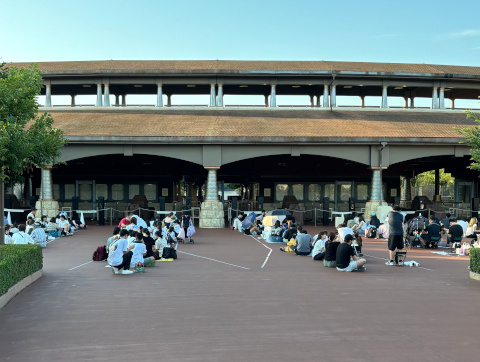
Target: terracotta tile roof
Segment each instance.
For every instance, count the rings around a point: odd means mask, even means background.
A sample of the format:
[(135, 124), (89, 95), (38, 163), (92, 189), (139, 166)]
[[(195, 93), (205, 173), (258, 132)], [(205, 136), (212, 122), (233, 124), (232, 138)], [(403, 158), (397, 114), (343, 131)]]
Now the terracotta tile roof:
[[(39, 62), (38, 67), (46, 73), (72, 73), (85, 72), (89, 73), (130, 72), (134, 71), (150, 73), (175, 72), (192, 72), (233, 73), (245, 71), (277, 72), (328, 71), (345, 72), (398, 73), (437, 74), (480, 75), (480, 67), (420, 64), (394, 63), (350, 62), (320, 61), (241, 61), (219, 60), (180, 61), (170, 60), (161, 61), (149, 60), (128, 61), (120, 60), (108, 60), (104, 61), (79, 61), (57, 62)], [(8, 65), (20, 67), (28, 66), (32, 63), (8, 63)]]
[(344, 138), (400, 138), (459, 139), (460, 135), (452, 127), (469, 127), (476, 125), (475, 121), (467, 119), (464, 112), (453, 112), (373, 110), (320, 110), (216, 109), (193, 110), (189, 109), (154, 109), (150, 110), (126, 109), (96, 109), (54, 110), (50, 111), (55, 121), (55, 126), (65, 131), (67, 137), (145, 137), (213, 139), (261, 139), (265, 142), (278, 138), (286, 138), (290, 141), (295, 139), (302, 143), (307, 140), (324, 139), (334, 142)]

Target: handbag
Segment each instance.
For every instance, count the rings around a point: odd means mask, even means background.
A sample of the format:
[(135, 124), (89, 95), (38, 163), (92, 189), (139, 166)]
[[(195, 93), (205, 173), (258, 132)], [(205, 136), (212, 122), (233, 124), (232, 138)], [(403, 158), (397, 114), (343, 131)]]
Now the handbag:
[(167, 259), (177, 259), (177, 254), (175, 249), (171, 247), (164, 247), (162, 255), (162, 258)]

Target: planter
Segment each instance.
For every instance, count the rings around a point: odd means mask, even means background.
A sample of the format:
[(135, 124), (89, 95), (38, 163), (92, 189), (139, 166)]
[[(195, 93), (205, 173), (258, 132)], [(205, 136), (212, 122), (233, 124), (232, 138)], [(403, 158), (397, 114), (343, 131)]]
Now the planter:
[(480, 281), (480, 274), (470, 271), (470, 278), (475, 280)]

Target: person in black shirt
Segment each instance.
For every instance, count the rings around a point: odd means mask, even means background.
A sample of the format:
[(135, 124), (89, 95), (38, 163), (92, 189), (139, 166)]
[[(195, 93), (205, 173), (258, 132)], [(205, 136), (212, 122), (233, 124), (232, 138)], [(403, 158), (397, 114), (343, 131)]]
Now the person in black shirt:
[(366, 261), (365, 259), (357, 257), (354, 248), (352, 247), (353, 235), (347, 234), (344, 239), (344, 242), (339, 245), (336, 252), (336, 264), (337, 270), (346, 272), (359, 271), (364, 271), (365, 269), (364, 264), (365, 266)]
[(283, 236), (283, 239), (284, 243), (288, 243), (292, 238), (295, 239), (297, 232), (297, 225), (293, 223), (292, 223), (289, 228), (290, 229), (286, 230)]
[(451, 218), (450, 221), (451, 226), (448, 230), (448, 232), (447, 245), (451, 243), (455, 242), (455, 240), (460, 240), (456, 242), (461, 242), (461, 237), (462, 239), (463, 237), (463, 230), (462, 226), (457, 224), (457, 219), (455, 218)]
[(151, 238), (149, 230), (146, 228), (142, 229), (142, 231), (144, 237), (143, 240), (146, 247), (146, 252), (147, 250), (145, 257), (149, 257), (154, 256), (154, 252), (153, 252), (152, 248), (155, 244), (155, 242), (153, 238)]
[(324, 266), (331, 267), (333, 268), (336, 267), (336, 255), (337, 249), (340, 244), (340, 243), (334, 232), (330, 232), (328, 235), (328, 240), (325, 245), (325, 256), (323, 260)]
[[(422, 233), (419, 238), (420, 242), (422, 243), (424, 247), (429, 247), (429, 246), (433, 247), (438, 242), (440, 238), (441, 226), (437, 223), (435, 221), (436, 217), (432, 214), (429, 218), (429, 223), (426, 227), (425, 225), (425, 229)], [(433, 241), (432, 239), (433, 236)]]
[(450, 219), (451, 215), (450, 213), (446, 213), (446, 217), (440, 221), (440, 224), (444, 230), (445, 228), (447, 232), (450, 226)]

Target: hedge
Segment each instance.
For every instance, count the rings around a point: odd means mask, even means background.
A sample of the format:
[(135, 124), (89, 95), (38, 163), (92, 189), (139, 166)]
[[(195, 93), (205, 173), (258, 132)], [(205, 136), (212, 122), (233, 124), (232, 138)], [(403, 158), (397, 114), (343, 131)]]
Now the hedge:
[(0, 245), (0, 295), (4, 294), (13, 286), (26, 277), (43, 268), (43, 258), (41, 245)]
[(470, 261), (470, 271), (480, 274), (480, 248), (471, 248), (469, 249)]

